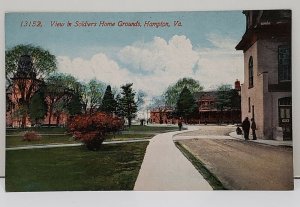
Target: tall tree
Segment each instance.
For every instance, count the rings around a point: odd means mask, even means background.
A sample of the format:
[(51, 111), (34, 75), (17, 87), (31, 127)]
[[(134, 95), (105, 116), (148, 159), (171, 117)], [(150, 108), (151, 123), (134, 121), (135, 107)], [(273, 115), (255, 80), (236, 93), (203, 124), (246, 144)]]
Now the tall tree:
[(83, 107), (84, 109), (85, 114), (90, 114), (94, 112), (100, 107), (102, 99), (105, 89), (105, 84), (102, 82), (95, 80), (97, 79), (93, 79), (88, 82), (88, 83), (84, 85), (82, 92)]
[(50, 73), (56, 70), (56, 60), (55, 56), (48, 51), (41, 48), (30, 45), (18, 45), (9, 50), (6, 51), (5, 56), (6, 86), (12, 88), (13, 99), (15, 103), (14, 103), (18, 108), (22, 108), (23, 114), (22, 123), (22, 127), (25, 127), (26, 123), (26, 119), (28, 115), (28, 111), (31, 98), (39, 88), (43, 85), (43, 81), (46, 76)]
[(182, 91), (179, 96), (176, 106), (176, 110), (177, 116), (183, 117), (186, 123), (188, 123), (190, 118), (197, 114), (197, 105), (193, 95), (187, 87), (184, 87)]
[(67, 75), (59, 73), (55, 73), (50, 76), (46, 79), (46, 94), (47, 98), (46, 99), (48, 107), (48, 124), (50, 127), (52, 117), (54, 114), (57, 118), (57, 124), (59, 124), (59, 117), (62, 112), (67, 108), (65, 107), (72, 97), (73, 91), (69, 87), (68, 82), (71, 78)]
[(109, 85), (108, 85), (105, 92), (103, 97), (102, 102), (100, 109), (101, 111), (112, 114), (113, 113), (116, 111), (116, 107), (117, 103), (112, 92), (111, 86)]
[(136, 117), (137, 108), (137, 104), (135, 100), (135, 93), (132, 88), (133, 83), (128, 83), (128, 84), (121, 86), (122, 92), (121, 91), (121, 96), (119, 102), (120, 111), (119, 112), (122, 116), (127, 118), (129, 127), (131, 127), (132, 119)]
[(171, 107), (175, 107), (180, 94), (185, 87), (190, 91), (193, 96), (195, 93), (203, 90), (203, 88), (198, 81), (191, 78), (181, 78), (183, 79), (179, 79), (175, 84), (169, 86), (165, 92), (164, 94), (166, 101), (166, 105)]
[(224, 85), (220, 85), (217, 89), (217, 98), (216, 105), (217, 109), (221, 110), (222, 111), (226, 108), (232, 107), (231, 106), (231, 94), (232, 86), (229, 84), (222, 84)]
[(40, 89), (40, 90), (35, 93), (32, 97), (30, 101), (29, 108), (29, 117), (32, 123), (37, 124), (39, 124), (39, 121), (45, 119), (43, 118), (47, 115), (48, 107), (47, 109), (47, 104), (45, 98), (45, 93), (43, 88)]
[(68, 112), (71, 116), (77, 115), (82, 113), (82, 105), (83, 107), (82, 101), (80, 96), (81, 95), (77, 93), (73, 93), (71, 96), (71, 98), (69, 102), (66, 107), (66, 108)]

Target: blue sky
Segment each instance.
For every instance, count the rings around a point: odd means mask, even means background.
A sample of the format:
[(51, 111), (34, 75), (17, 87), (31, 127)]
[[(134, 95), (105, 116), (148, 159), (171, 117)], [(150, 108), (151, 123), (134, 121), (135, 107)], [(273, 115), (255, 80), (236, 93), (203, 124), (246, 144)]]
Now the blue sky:
[[(6, 42), (5, 48), (9, 49), (18, 44), (33, 44), (47, 49), (53, 54), (57, 56), (58, 62), (58, 71), (69, 73), (84, 81), (94, 78), (118, 86), (125, 82), (133, 82), (137, 89), (145, 90), (150, 96), (160, 95), (168, 85), (173, 83), (180, 78), (187, 76), (197, 79), (207, 89), (212, 88), (221, 83), (233, 83), (235, 79), (242, 79), (243, 69), (243, 60), (241, 51), (235, 51), (234, 47), (241, 38), (245, 30), (245, 18), (241, 11), (216, 12), (175, 12), (153, 13), (10, 13), (6, 14), (5, 22)], [(164, 21), (172, 23), (177, 20), (183, 22), (181, 27), (156, 28), (140, 27), (83, 27), (79, 28), (71, 27), (55, 28), (50, 25), (50, 21), (68, 22), (83, 21), (94, 22), (107, 21), (112, 22), (125, 21), (131, 22), (140, 21), (142, 25), (146, 21), (160, 22)], [(39, 20), (43, 22), (43, 28), (25, 27), (20, 27), (21, 21), (30, 21)]]

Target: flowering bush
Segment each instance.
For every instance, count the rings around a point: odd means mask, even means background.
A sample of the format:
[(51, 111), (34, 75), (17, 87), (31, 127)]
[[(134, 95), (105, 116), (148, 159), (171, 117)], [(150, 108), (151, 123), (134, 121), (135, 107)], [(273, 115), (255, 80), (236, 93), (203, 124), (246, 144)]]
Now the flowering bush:
[(74, 117), (69, 121), (68, 126), (68, 130), (72, 133), (76, 140), (80, 140), (86, 145), (89, 150), (98, 150), (105, 139), (107, 134), (116, 132), (122, 129), (124, 125), (124, 121), (119, 118), (113, 116), (109, 114), (100, 112), (90, 115), (78, 115)]
[(26, 131), (25, 133), (24, 131), (23, 138), (22, 140), (25, 141), (30, 141), (28, 142), (33, 141), (37, 141), (41, 139), (41, 137), (37, 132), (33, 131)]

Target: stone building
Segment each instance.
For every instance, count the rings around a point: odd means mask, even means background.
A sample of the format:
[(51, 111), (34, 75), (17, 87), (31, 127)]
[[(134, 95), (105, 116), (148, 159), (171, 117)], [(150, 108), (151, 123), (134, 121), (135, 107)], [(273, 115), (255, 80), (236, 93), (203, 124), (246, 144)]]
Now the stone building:
[(255, 119), (257, 126), (257, 138), (264, 139), (288, 140), (292, 139), (292, 118), (291, 67), (291, 10), (260, 10), (258, 11), (244, 11), (246, 18), (246, 30), (241, 40), (236, 47), (237, 50), (243, 50), (244, 54), (244, 83), (241, 88), (242, 114), (242, 120), (246, 117)]

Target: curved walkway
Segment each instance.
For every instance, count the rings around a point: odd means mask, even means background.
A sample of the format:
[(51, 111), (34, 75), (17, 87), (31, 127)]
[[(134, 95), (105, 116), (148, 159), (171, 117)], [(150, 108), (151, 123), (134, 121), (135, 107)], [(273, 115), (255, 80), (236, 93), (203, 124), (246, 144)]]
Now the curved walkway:
[[(147, 148), (145, 156), (137, 179), (135, 185), (134, 190), (141, 191), (177, 190), (212, 190), (211, 186), (207, 182), (191, 163), (180, 151), (175, 145), (173, 141), (173, 135), (180, 133), (178, 132), (172, 132), (160, 134), (152, 138)], [(184, 132), (196, 130), (200, 127), (194, 126), (190, 126), (189, 130), (181, 132)]]

